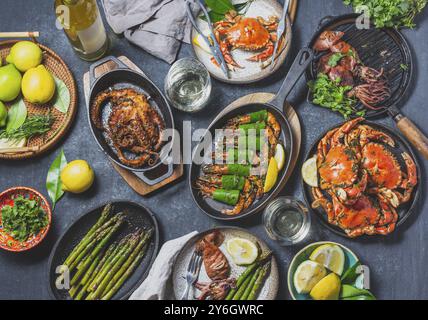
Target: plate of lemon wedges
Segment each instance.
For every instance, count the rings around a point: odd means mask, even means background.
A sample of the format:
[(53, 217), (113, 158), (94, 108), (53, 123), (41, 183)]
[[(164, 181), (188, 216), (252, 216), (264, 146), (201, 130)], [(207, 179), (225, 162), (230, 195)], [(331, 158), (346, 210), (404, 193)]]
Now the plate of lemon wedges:
[(287, 277), (288, 287), (291, 297), (295, 300), (376, 300), (375, 296), (369, 291), (369, 285), (367, 267), (361, 264), (357, 256), (348, 248), (340, 244), (332, 242), (316, 242), (307, 246), (297, 253), (290, 264)]

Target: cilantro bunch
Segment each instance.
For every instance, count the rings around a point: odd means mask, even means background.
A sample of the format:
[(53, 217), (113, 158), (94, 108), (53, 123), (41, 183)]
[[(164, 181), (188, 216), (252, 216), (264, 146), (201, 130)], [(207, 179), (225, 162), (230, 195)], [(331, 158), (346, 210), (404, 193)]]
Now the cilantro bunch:
[(376, 27), (380, 28), (387, 27), (404, 27), (413, 28), (416, 26), (414, 22), (415, 16), (421, 12), (427, 4), (428, 0), (342, 0), (347, 5), (353, 5), (354, 10), (363, 5), (368, 7), (372, 21)]

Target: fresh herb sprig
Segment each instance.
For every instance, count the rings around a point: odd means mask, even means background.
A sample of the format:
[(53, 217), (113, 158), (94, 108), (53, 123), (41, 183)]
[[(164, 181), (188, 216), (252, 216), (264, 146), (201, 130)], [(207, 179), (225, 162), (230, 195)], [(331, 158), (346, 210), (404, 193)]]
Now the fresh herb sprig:
[[(205, 0), (205, 4), (209, 11), (209, 15), (212, 22), (215, 23), (225, 19), (225, 14), (233, 10), (240, 14), (244, 15), (248, 9), (251, 4), (254, 0), (250, 0), (243, 2), (233, 4), (231, 0)], [(204, 16), (200, 14), (199, 19), (206, 20)]]
[(347, 93), (353, 88), (350, 86), (340, 86), (341, 79), (339, 78), (333, 81), (327, 75), (320, 73), (315, 81), (310, 81), (308, 85), (313, 96), (313, 103), (340, 113), (346, 119), (350, 118), (353, 115), (364, 116), (365, 112), (364, 110), (357, 110), (354, 108), (356, 104), (356, 100), (347, 96)]
[(30, 236), (37, 235), (48, 223), (48, 218), (46, 212), (41, 207), (38, 200), (26, 198), (19, 194), (17, 197), (13, 199), (13, 205), (4, 205), (1, 211), (1, 216), (3, 227), (6, 233), (13, 237), (16, 241), (25, 242)]
[(25, 138), (29, 138), (33, 136), (43, 134), (50, 130), (55, 117), (49, 114), (47, 115), (33, 115), (28, 117), (22, 125), (18, 128), (11, 130), (0, 130), (0, 138), (10, 140), (19, 140)]
[(428, 0), (344, 0), (345, 5), (352, 5), (355, 11), (362, 6), (367, 6), (372, 20), (375, 26), (379, 28), (388, 27), (404, 27), (413, 28), (416, 26), (414, 20), (416, 15), (422, 12), (428, 1)]

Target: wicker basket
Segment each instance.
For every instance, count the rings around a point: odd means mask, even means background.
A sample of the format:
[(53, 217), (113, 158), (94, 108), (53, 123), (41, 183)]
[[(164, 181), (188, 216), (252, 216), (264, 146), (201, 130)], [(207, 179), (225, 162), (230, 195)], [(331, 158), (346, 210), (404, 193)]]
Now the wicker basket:
[[(72, 74), (67, 66), (61, 58), (52, 50), (45, 46), (38, 44), (43, 52), (43, 64), (52, 74), (63, 81), (69, 90), (70, 94), (70, 106), (66, 114), (60, 112), (51, 105), (49, 103), (45, 105), (36, 105), (25, 101), (29, 115), (34, 114), (46, 114), (50, 111), (55, 118), (55, 120), (50, 130), (46, 133), (42, 135), (31, 137), (27, 143), (28, 147), (39, 146), (38, 150), (34, 152), (29, 152), (6, 154), (0, 154), (0, 159), (6, 159), (15, 160), (32, 158), (42, 154), (55, 146), (65, 135), (69, 129), (75, 116), (77, 109), (77, 94), (75, 82)], [(9, 53), (10, 49), (18, 40), (0, 41), (0, 58), (4, 60)], [(5, 104), (9, 106), (10, 102)]]

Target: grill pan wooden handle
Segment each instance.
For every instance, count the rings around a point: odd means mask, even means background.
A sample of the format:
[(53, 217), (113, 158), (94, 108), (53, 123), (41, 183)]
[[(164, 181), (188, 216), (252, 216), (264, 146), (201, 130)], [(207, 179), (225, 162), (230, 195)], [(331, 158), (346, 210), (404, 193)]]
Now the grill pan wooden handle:
[(401, 132), (411, 143), (424, 157), (424, 158), (428, 160), (428, 139), (410, 119), (402, 115), (398, 115), (395, 119), (397, 126)]

